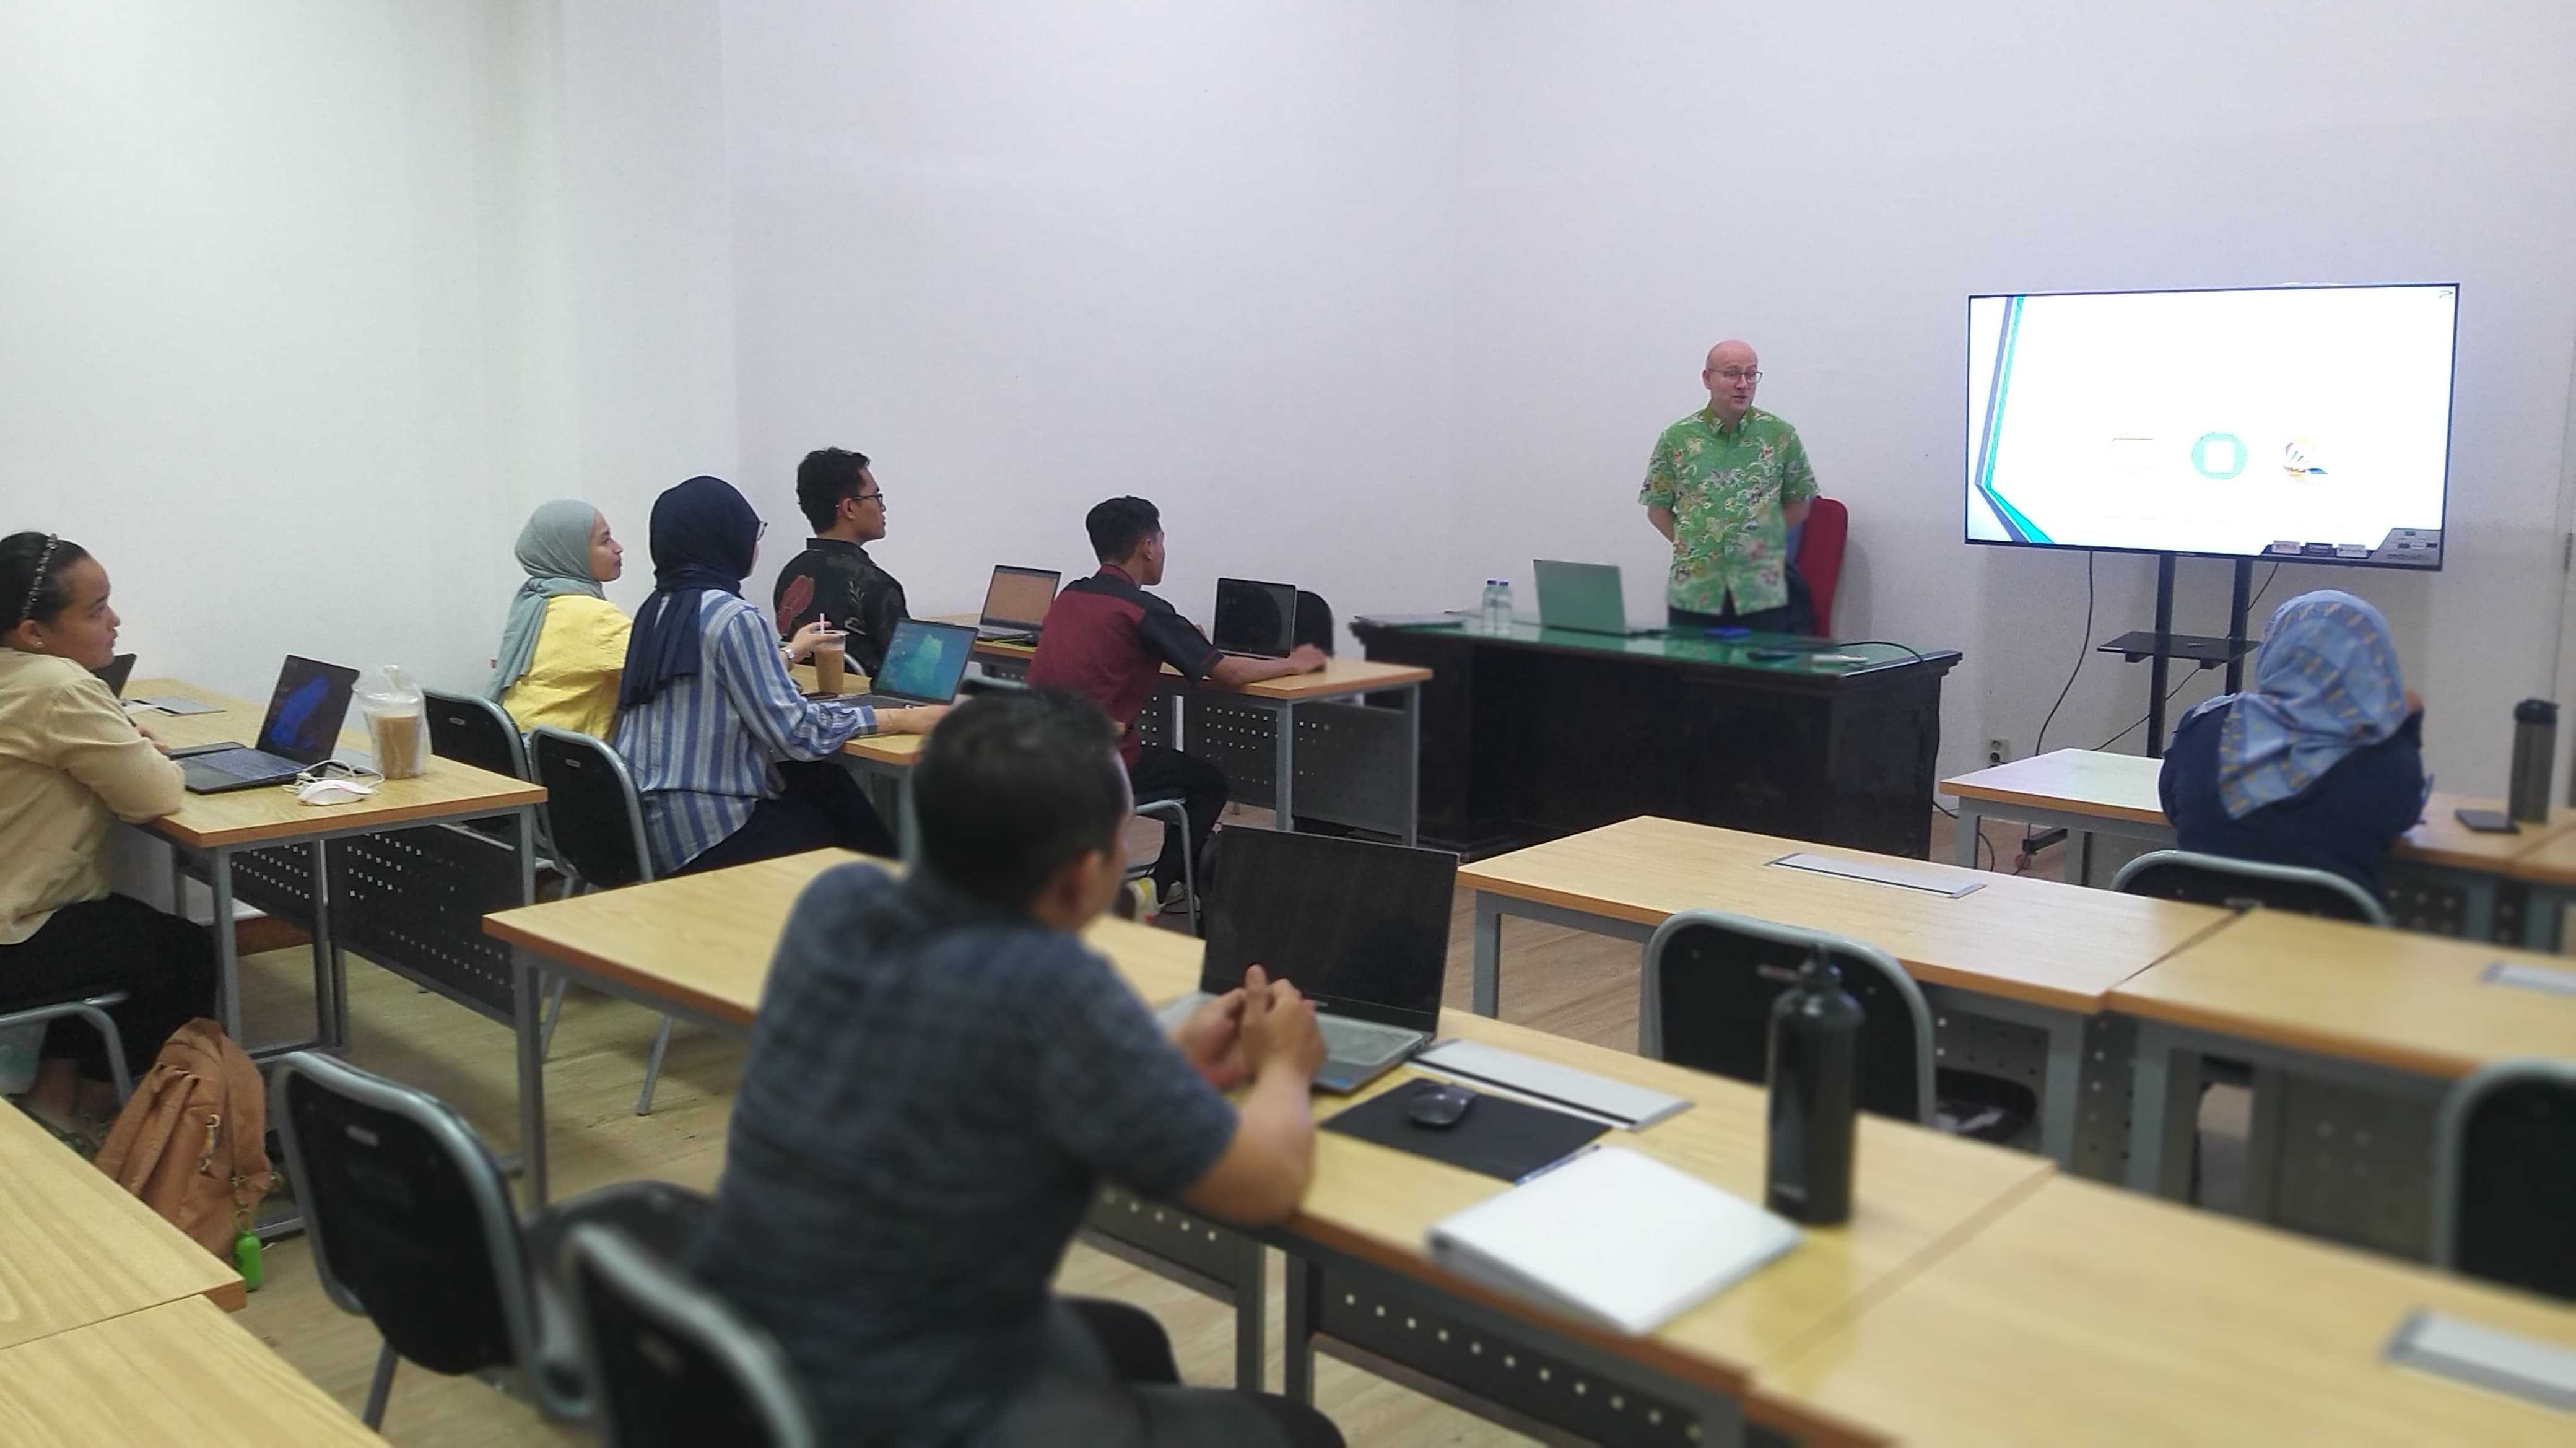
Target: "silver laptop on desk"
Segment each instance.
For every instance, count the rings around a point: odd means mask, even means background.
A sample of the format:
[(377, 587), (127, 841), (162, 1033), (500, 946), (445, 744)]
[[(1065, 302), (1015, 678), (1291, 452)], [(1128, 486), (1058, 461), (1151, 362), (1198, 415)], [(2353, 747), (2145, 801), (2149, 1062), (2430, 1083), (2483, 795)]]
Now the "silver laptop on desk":
[(1328, 1055), (1315, 1080), (1319, 1090), (1345, 1094), (1366, 1085), (1428, 1044), (1436, 1034), (1454, 899), (1456, 857), (1446, 852), (1265, 829), (1230, 829), (1223, 850), (1224, 877), (1211, 899), (1200, 990), (1163, 1008), (1163, 1022), (1175, 1027), (1207, 1001), (1240, 986), (1250, 964), (1293, 983), (1315, 1004)]
[(973, 651), (976, 631), (964, 625), (909, 619), (898, 623), (888, 642), (884, 660), (870, 680), (870, 692), (838, 701), (885, 709), (949, 704), (954, 700)]
[(1539, 560), (1534, 562), (1541, 627), (1623, 636), (1645, 636), (1663, 632), (1661, 624), (1630, 621), (1626, 613), (1620, 569), (1615, 565)]

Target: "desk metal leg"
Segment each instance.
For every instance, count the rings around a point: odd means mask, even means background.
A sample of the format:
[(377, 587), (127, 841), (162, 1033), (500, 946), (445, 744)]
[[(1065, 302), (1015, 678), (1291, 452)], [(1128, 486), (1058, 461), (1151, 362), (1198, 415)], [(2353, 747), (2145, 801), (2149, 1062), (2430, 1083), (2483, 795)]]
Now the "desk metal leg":
[(1403, 690), (1406, 721), (1406, 744), (1404, 752), (1404, 796), (1405, 800), (1403, 842), (1409, 846), (1419, 845), (1419, 799), (1421, 688), (1418, 682)]
[(1980, 831), (1983, 815), (1977, 803), (1963, 796), (1959, 801), (1956, 814), (1958, 829), (1957, 837), (1954, 841), (1954, 863), (1967, 868), (1978, 868)]
[(1275, 716), (1274, 747), (1274, 828), (1292, 831), (1296, 828), (1293, 797), (1294, 774), (1295, 704), (1291, 701), (1281, 701)]
[(1240, 1259), (1234, 1282), (1236, 1331), (1236, 1386), (1239, 1390), (1257, 1392), (1263, 1390), (1266, 1367), (1265, 1335), (1267, 1250), (1262, 1242), (1245, 1234), (1237, 1239)]
[(542, 1041), (540, 1028), (542, 985), (538, 964), (525, 950), (513, 950), (513, 1005), (520, 1115), (520, 1154), (524, 1195), (521, 1205), (523, 1212), (544, 1206), (548, 1200)]
[(218, 958), (220, 1021), (227, 1035), (238, 1043), (243, 1042), (241, 990), (237, 939), (233, 917), (234, 908), (231, 849), (216, 846), (209, 854), (208, 881), (211, 896), (212, 924)]
[(1471, 1008), (1475, 1014), (1490, 1017), (1498, 1016), (1501, 901), (1496, 897), (1479, 890), (1474, 897), (1474, 933)]
[(2081, 1077), (2084, 1051), (2085, 1019), (2070, 1012), (2051, 1012), (2047, 1023), (2048, 1051), (2040, 1102), (2041, 1147), (2044, 1154), (2064, 1169), (2073, 1166), (2081, 1100)]
[(1317, 1294), (1321, 1291), (1322, 1273), (1321, 1267), (1291, 1253), (1284, 1256), (1283, 1395), (1297, 1403), (1312, 1406), (1314, 1386), (1314, 1340)]
[(312, 893), (312, 946), (315, 974), (316, 1045), (326, 1052), (346, 1051), (350, 1035), (344, 954), (333, 926), (333, 904), (329, 894), (327, 843), (318, 839), (311, 844)]
[(2197, 1131), (2199, 1069), (2197, 1053), (2182, 1050), (2174, 1032), (2156, 1021), (2139, 1021), (2134, 1064), (2127, 1185), (2135, 1190), (2180, 1201), (2188, 1196), (2193, 1142)]
[(907, 864), (917, 863), (919, 858), (919, 825), (913, 783), (914, 769), (903, 769), (897, 779), (897, 809), (896, 834), (899, 858)]

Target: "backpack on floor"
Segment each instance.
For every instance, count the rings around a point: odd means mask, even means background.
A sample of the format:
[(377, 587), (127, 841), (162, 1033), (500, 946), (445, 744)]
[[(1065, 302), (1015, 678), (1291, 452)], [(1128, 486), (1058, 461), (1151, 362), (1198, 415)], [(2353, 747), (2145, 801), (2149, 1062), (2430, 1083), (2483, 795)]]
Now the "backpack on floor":
[(237, 1262), (236, 1242), (248, 1233), (253, 1213), (271, 1185), (272, 1173), (265, 1151), (265, 1089), (254, 1063), (214, 1020), (198, 1018), (177, 1030), (163, 1046), (116, 1119), (94, 1163), (177, 1228), (226, 1262)]

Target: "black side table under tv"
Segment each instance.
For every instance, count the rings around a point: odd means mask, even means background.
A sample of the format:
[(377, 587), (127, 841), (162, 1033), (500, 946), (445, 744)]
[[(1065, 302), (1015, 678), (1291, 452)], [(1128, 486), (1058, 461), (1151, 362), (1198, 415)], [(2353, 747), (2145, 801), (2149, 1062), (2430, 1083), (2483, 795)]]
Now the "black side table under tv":
[(1542, 627), (1524, 618), (1500, 635), (1469, 619), (1452, 625), (1392, 624), (1355, 619), (1351, 626), (1370, 660), (1429, 667), (1434, 676), (1421, 686), (1420, 830), (1423, 843), (1477, 857), (1647, 814), (1905, 856), (1928, 855), (1943, 677), (1961, 660), (1956, 650), (1920, 651), (1875, 643), (1835, 646), (1861, 664), (1753, 659), (1749, 651), (1786, 642), (1757, 635), (1740, 641), (1680, 635), (1625, 638)]

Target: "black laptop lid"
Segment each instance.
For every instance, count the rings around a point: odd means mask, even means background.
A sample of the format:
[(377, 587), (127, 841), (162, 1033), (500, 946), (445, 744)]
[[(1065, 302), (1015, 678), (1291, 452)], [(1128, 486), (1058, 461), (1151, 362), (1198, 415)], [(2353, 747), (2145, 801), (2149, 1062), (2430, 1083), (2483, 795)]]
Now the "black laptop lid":
[(1211, 639), (1217, 648), (1231, 653), (1284, 658), (1292, 649), (1297, 589), (1290, 584), (1219, 578)]
[(980, 618), (981, 625), (1035, 631), (1040, 627), (1060, 583), (1059, 571), (1002, 565), (995, 567)]
[(974, 650), (975, 629), (961, 625), (906, 619), (898, 624), (889, 640), (884, 662), (870, 679), (870, 692), (928, 704), (951, 703)]
[(357, 670), (290, 655), (285, 661), (259, 736), (257, 748), (304, 765), (317, 764), (331, 755), (337, 745), (358, 676)]
[(114, 695), (121, 699), (136, 661), (136, 654), (114, 654), (109, 664), (93, 670), (94, 674), (108, 685)]
[(1436, 1031), (1452, 919), (1457, 858), (1448, 852), (1257, 828), (1237, 828), (1224, 831), (1222, 877), (1211, 900), (1201, 990), (1216, 995), (1237, 988), (1252, 963), (1295, 984), (1324, 1011), (1429, 1032)]

